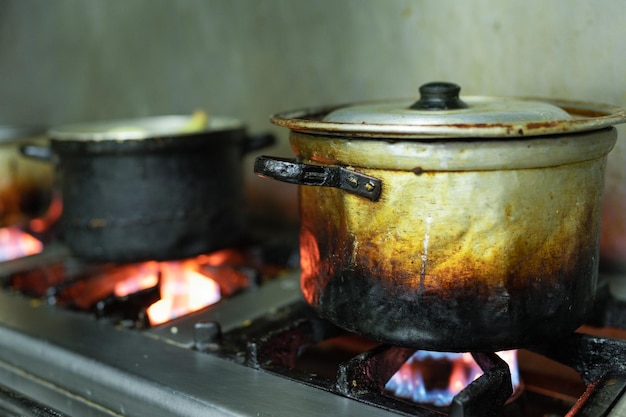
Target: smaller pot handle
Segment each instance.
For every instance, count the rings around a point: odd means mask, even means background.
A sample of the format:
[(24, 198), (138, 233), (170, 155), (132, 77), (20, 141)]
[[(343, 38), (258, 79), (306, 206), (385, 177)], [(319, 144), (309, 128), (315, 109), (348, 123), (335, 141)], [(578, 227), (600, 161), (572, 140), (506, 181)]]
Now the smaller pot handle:
[(276, 144), (276, 138), (274, 134), (268, 133), (262, 133), (264, 134), (259, 134), (248, 136), (245, 139), (243, 150), (244, 154), (263, 148)]
[(32, 159), (48, 162), (53, 162), (53, 157), (51, 148), (49, 146), (33, 145), (20, 145), (20, 151), (22, 155)]
[(285, 182), (302, 185), (334, 187), (375, 201), (379, 199), (382, 189), (382, 180), (340, 166), (318, 165), (311, 165), (298, 162), (294, 159), (289, 159), (265, 156), (261, 156), (255, 159), (254, 171), (257, 175), (271, 178)]

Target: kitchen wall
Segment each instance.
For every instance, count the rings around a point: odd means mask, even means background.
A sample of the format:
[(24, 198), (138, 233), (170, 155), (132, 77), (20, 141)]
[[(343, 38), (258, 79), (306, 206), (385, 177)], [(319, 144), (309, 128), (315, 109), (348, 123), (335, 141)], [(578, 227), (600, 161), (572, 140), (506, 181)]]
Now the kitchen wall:
[[(459, 83), (467, 94), (545, 96), (613, 103), (626, 107), (626, 24), (626, 2), (618, 0), (437, 1), (415, 0), (133, 0), (88, 1), (78, 0), (36, 1), (0, 0), (0, 123), (42, 123), (50, 125), (68, 122), (186, 112), (202, 107), (212, 113), (235, 116), (245, 120), (253, 131), (272, 130), (280, 134), (281, 143), (271, 153), (289, 156), (286, 132), (270, 125), (267, 116), (273, 112), (307, 106), (380, 98), (415, 96), (420, 83), (432, 80), (449, 80)], [(250, 173), (250, 159), (246, 160), (249, 196), (295, 219), (295, 188), (256, 178)], [(621, 143), (611, 156), (607, 194), (611, 200), (626, 201), (626, 130), (620, 127)], [(626, 203), (613, 210), (611, 216), (621, 216), (626, 209)]]

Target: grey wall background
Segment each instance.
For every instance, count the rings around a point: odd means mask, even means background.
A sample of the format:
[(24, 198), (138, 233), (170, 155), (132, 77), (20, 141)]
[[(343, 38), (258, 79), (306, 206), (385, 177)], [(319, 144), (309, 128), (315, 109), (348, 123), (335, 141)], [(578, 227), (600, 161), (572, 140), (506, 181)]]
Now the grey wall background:
[[(422, 0), (133, 0), (88, 1), (80, 0), (34, 1), (0, 0), (0, 123), (42, 123), (51, 125), (68, 122), (185, 112), (199, 108), (244, 119), (253, 131), (272, 129), (281, 135), (281, 144), (271, 153), (289, 155), (287, 133), (268, 124), (269, 113), (306, 106), (415, 95), (419, 85), (430, 80), (450, 80), (461, 84), (465, 94), (546, 96), (604, 102), (626, 106), (626, 3), (622, 0), (519, 0), (428, 1)], [(251, 196), (292, 216), (295, 212), (295, 188), (257, 179), (247, 170), (248, 191)], [(626, 201), (626, 175), (621, 167), (626, 165), (625, 128), (619, 128), (623, 140), (611, 156), (608, 194)]]

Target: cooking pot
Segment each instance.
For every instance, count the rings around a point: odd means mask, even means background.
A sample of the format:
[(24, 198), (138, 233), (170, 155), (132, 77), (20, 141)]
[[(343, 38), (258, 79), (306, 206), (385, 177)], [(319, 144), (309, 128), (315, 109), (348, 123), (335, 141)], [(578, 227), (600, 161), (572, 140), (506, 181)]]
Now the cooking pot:
[[(601, 231), (600, 238), (600, 271), (604, 271), (622, 281), (626, 275), (626, 145), (625, 141), (619, 141), (610, 155), (608, 159), (605, 191), (603, 199)], [(620, 129), (625, 133), (625, 129)]]
[(33, 126), (0, 125), (0, 227), (22, 224), (34, 217), (41, 215), (49, 207), (52, 191), (52, 168), (47, 164), (25, 158), (20, 154), (19, 147), (26, 144), (42, 144), (45, 140), (45, 128)]
[(606, 157), (617, 139), (614, 124), (626, 121), (626, 112), (616, 107), (575, 102), (486, 97), (459, 97), (459, 86), (438, 82), (421, 86), (419, 101), (390, 101), (296, 111), (274, 115), (273, 123), (291, 129), (290, 143), (298, 159), (258, 158), (255, 163), (255, 173), (300, 185), (300, 214), (301, 287), (306, 300), (322, 316), (348, 330), (387, 343), (439, 351), (493, 351), (534, 345), (565, 336), (582, 324), (592, 305), (597, 276), (599, 223)]
[(273, 143), (274, 139), (271, 135), (248, 136), (242, 123), (234, 118), (172, 115), (165, 116), (62, 126), (50, 130), (51, 145), (49, 149), (40, 147), (24, 147), (23, 152), (31, 157), (47, 159), (51, 154), (59, 168), (63, 207), (61, 225), (65, 242), (74, 255), (92, 261), (127, 261), (180, 259), (210, 252), (239, 242), (244, 232), (242, 158), (245, 153)]

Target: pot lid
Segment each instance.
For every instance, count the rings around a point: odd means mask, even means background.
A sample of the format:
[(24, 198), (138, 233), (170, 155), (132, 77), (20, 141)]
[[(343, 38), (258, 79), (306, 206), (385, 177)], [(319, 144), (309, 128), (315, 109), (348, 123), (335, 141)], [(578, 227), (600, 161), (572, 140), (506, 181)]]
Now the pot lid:
[(513, 137), (543, 135), (599, 129), (626, 121), (626, 110), (608, 105), (558, 100), (475, 96), (459, 97), (460, 87), (454, 84), (445, 82), (434, 82), (420, 86), (420, 100), (379, 101), (352, 105), (303, 110), (279, 114), (272, 117), (272, 123), (287, 127), (295, 131), (353, 137), (410, 138), (474, 137)]
[(174, 115), (107, 121), (91, 123), (72, 124), (53, 128), (47, 135), (56, 140), (87, 141), (116, 140), (114, 141), (137, 140), (155, 138), (183, 136), (234, 130), (244, 128), (243, 123), (236, 119), (226, 117), (208, 116), (202, 111), (189, 115)]

